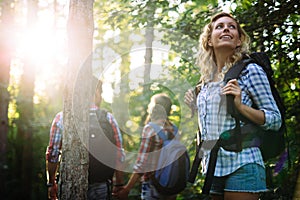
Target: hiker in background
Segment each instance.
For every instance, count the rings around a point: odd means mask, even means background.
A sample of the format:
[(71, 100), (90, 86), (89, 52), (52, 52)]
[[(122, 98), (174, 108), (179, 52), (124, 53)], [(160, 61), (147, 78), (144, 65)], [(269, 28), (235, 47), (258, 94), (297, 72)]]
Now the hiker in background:
[[(56, 177), (58, 169), (60, 162), (60, 158), (62, 146), (63, 126), (63, 112), (59, 112), (55, 117), (52, 123), (50, 131), (49, 145), (46, 151), (46, 167), (47, 179), (48, 195), (48, 199), (54, 200), (58, 199), (57, 194), (58, 194), (57, 187), (58, 189)], [(113, 174), (115, 175), (114, 186), (113, 191), (116, 192), (123, 184), (123, 175), (122, 171), (116, 170), (112, 168), (105, 167), (105, 169), (101, 171), (99, 167), (99, 163), (95, 161), (91, 162), (91, 156), (90, 154), (89, 173), (89, 186), (87, 194), (87, 199), (91, 200), (102, 199), (110, 199), (111, 193), (111, 183)], [(124, 150), (122, 144), (122, 136), (117, 123), (112, 114), (108, 112), (106, 112), (107, 123), (111, 126), (112, 130), (113, 138), (115, 139), (116, 151), (116, 165), (118, 165), (119, 170), (125, 158)], [(90, 108), (90, 113), (98, 110), (102, 100), (102, 82), (95, 78), (93, 80), (93, 86), (96, 86), (94, 98)], [(103, 154), (103, 151), (98, 153)], [(100, 182), (99, 180), (104, 180)]]
[[(193, 90), (186, 91), (185, 102), (192, 109), (197, 108), (198, 119), (201, 136), (201, 140), (218, 140), (221, 134), (235, 128), (235, 120), (226, 110), (226, 95), (232, 95), (234, 99), (234, 104), (239, 113), (253, 123), (267, 130), (276, 130), (280, 128), (281, 124), (281, 116), (271, 92), (269, 83), (266, 75), (261, 67), (254, 63), (248, 64), (243, 70), (238, 79), (233, 79), (224, 84), (223, 80), (225, 73), (236, 63), (249, 53), (249, 49), (250, 39), (238, 22), (232, 15), (222, 12), (212, 17), (210, 23), (205, 26), (199, 40), (199, 45), (198, 64), (200, 68), (200, 81), (197, 87), (201, 90), (196, 97)], [(265, 168), (260, 149), (257, 147), (243, 148), (240, 152), (228, 151), (221, 147), (218, 151), (214, 175), (212, 179), (212, 185), (209, 192), (213, 199), (227, 199), (234, 200), (247, 199), (252, 200), (259, 199), (259, 194), (266, 191), (266, 181)], [(202, 160), (202, 172), (207, 174), (210, 151), (204, 151), (204, 156)], [(245, 124), (241, 121), (241, 127)], [(251, 107), (256, 104), (256, 108)]]
[(174, 125), (170, 120), (169, 122), (168, 116), (170, 115), (172, 103), (170, 98), (164, 93), (160, 93), (152, 96), (150, 102), (148, 106), (148, 116), (145, 123), (141, 137), (141, 142), (137, 159), (133, 168), (133, 172), (134, 171), (129, 180), (122, 190), (115, 194), (116, 197), (122, 199), (126, 199), (130, 191), (139, 180), (142, 184), (141, 193), (141, 199), (145, 200), (156, 199), (176, 200), (176, 195), (169, 196), (165, 196), (159, 193), (151, 182), (151, 178), (157, 165), (158, 157), (153, 156), (152, 152), (158, 151), (162, 146), (163, 142), (154, 130), (154, 128), (147, 123), (150, 121), (157, 124), (163, 128), (166, 134), (173, 135), (174, 129), (173, 130)]

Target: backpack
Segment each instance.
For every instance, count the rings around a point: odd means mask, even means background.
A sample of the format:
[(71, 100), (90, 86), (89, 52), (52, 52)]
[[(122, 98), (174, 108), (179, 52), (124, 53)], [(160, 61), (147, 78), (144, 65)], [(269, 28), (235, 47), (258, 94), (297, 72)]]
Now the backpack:
[(88, 178), (89, 184), (105, 182), (108, 180), (112, 180), (113, 175), (115, 170), (114, 169), (117, 154), (116, 141), (114, 137), (114, 132), (112, 126), (107, 118), (107, 110), (98, 109), (96, 110), (91, 110), (89, 117), (89, 159), (89, 174)]
[(184, 190), (186, 186), (189, 172), (190, 165), (190, 161), (188, 153), (186, 148), (176, 137), (177, 132), (178, 134), (178, 129), (174, 126), (175, 131), (174, 132), (175, 136), (173, 139), (169, 139), (165, 134), (161, 127), (154, 123), (150, 122), (149, 124), (155, 131), (159, 137), (163, 140), (163, 145), (159, 157), (157, 165), (157, 170), (153, 174), (151, 178), (153, 184), (159, 193), (166, 195), (172, 195), (177, 194)]
[[(255, 63), (261, 66), (265, 72), (267, 76), (269, 82), (273, 97), (281, 114), (282, 121), (282, 125), (278, 131), (264, 130), (259, 127), (255, 125), (238, 113), (234, 105), (233, 98), (232, 94), (227, 96), (227, 112), (233, 116), (236, 121), (236, 125), (235, 130), (238, 130), (238, 132), (232, 134), (239, 134), (243, 137), (247, 138), (245, 142), (240, 140), (242, 143), (238, 145), (241, 148), (256, 146), (260, 148), (264, 161), (274, 158), (281, 154), (285, 148), (285, 134), (286, 130), (285, 117), (285, 107), (273, 80), (273, 70), (272, 70), (269, 58), (266, 53), (262, 52), (258, 52), (250, 54), (250, 56), (240, 61), (236, 64), (225, 74), (224, 81), (226, 83), (232, 79), (238, 79), (241, 72), (247, 65), (251, 63)], [(252, 130), (256, 130), (256, 135), (249, 140), (247, 136), (247, 132), (251, 132), (251, 135), (254, 131)], [(246, 123), (245, 127), (240, 127), (239, 121), (241, 120)]]

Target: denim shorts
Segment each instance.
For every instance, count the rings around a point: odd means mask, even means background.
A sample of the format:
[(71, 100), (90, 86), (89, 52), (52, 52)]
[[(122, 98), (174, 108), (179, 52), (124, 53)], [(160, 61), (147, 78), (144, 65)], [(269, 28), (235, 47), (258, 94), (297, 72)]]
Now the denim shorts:
[(260, 165), (254, 163), (250, 163), (243, 166), (231, 174), (221, 177), (214, 177), (210, 192), (210, 194), (221, 195), (223, 195), (224, 191), (235, 192), (245, 192), (256, 193), (265, 192), (267, 191), (266, 184), (266, 178), (265, 169)]

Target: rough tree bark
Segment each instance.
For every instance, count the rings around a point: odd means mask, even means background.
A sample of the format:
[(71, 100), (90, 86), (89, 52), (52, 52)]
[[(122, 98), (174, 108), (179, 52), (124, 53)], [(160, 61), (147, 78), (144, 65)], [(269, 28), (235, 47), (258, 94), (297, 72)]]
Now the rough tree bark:
[[(89, 98), (91, 95), (90, 89), (91, 83), (91, 79), (87, 78), (91, 76), (90, 57), (87, 61), (88, 56), (92, 53), (92, 45), (94, 25), (93, 22), (93, 0), (71, 0), (69, 8), (68, 29), (69, 62), (66, 74), (66, 82), (64, 94), (64, 108), (63, 112), (64, 116), (64, 129), (62, 149), (61, 178), (61, 199), (86, 199), (86, 195), (88, 176), (88, 153), (85, 147), (88, 137), (88, 120)], [(87, 67), (82, 67), (85, 62)]]

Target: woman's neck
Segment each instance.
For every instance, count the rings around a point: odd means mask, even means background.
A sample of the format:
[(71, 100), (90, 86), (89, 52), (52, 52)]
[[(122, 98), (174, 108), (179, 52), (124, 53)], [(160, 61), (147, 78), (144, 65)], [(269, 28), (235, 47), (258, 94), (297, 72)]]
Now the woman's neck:
[(217, 67), (217, 72), (216, 72), (217, 74), (221, 73), (223, 68), (225, 65), (225, 64), (228, 59), (228, 58), (232, 56), (234, 52), (234, 50), (226, 48), (222, 49), (215, 49), (214, 51)]

